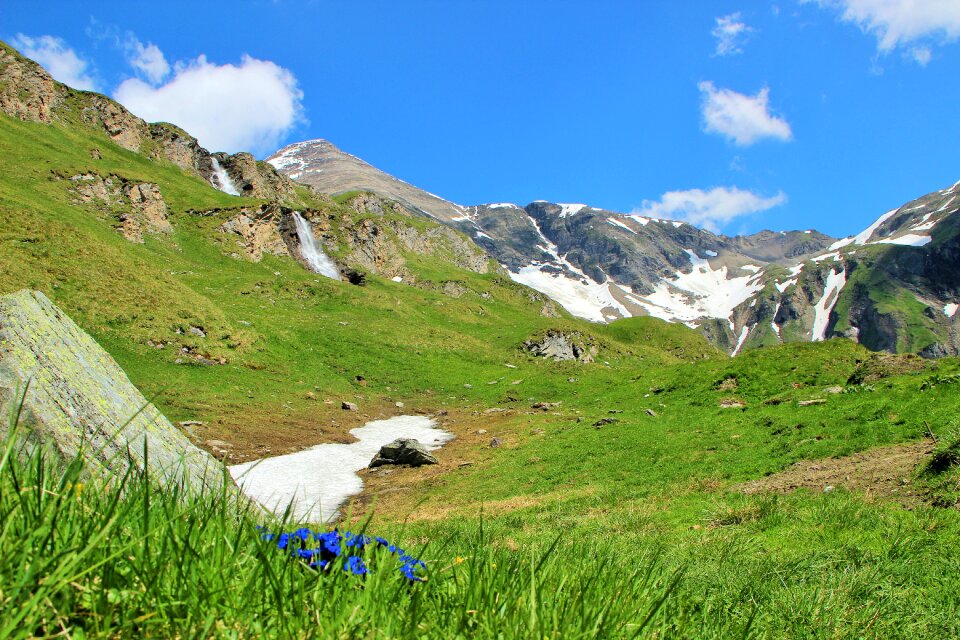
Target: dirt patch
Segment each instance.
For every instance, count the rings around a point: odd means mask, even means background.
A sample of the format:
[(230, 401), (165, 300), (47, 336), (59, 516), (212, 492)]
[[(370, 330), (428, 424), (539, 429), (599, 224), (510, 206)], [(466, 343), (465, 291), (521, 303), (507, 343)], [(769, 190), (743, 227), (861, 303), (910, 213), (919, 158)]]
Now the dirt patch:
[(733, 490), (746, 494), (754, 494), (767, 492), (786, 493), (799, 489), (807, 489), (817, 492), (829, 491), (840, 488), (864, 493), (867, 498), (894, 500), (908, 507), (924, 502), (924, 493), (913, 485), (912, 480), (916, 467), (929, 457), (934, 447), (932, 439), (915, 443), (875, 448), (845, 457), (798, 462), (780, 472), (764, 478), (734, 486)]

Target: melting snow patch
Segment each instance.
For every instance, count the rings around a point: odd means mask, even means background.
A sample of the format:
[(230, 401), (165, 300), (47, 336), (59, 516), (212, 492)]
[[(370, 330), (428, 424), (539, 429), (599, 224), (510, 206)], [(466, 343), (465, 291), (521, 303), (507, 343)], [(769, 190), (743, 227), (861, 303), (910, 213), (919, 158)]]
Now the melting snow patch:
[(834, 251), (844, 247), (854, 242), (855, 238), (851, 236), (851, 237), (841, 239), (831, 244), (828, 248), (830, 251)]
[(243, 492), (268, 509), (281, 516), (289, 504), (293, 519), (315, 522), (326, 522), (333, 518), (344, 501), (362, 490), (363, 482), (356, 472), (366, 467), (382, 446), (398, 438), (415, 438), (431, 450), (435, 450), (453, 438), (452, 434), (436, 428), (434, 420), (421, 416), (399, 416), (386, 420), (373, 421), (349, 432), (359, 441), (349, 444), (324, 444), (296, 453), (268, 458), (229, 467), (229, 471)]
[(730, 356), (736, 356), (742, 347), (746, 340), (748, 336), (751, 329), (750, 325), (745, 325), (742, 329), (736, 345)]
[(840, 292), (845, 284), (845, 270), (842, 266), (839, 272), (831, 271), (827, 278), (822, 296), (814, 308), (815, 314), (811, 337), (811, 341), (824, 341), (830, 314), (836, 303)]
[(562, 273), (551, 273), (543, 270), (543, 265), (532, 264), (521, 268), (517, 273), (510, 272), (511, 279), (543, 293), (560, 304), (573, 315), (595, 322), (604, 322), (606, 318), (602, 309), (611, 308), (616, 310), (624, 317), (631, 317), (630, 312), (611, 294), (610, 287), (616, 285), (610, 281), (600, 284), (586, 277), (572, 278)]
[[(761, 268), (760, 266), (749, 264), (741, 265), (741, 269), (752, 272), (753, 273), (757, 273)], [(715, 256), (717, 253), (712, 254)], [(711, 252), (708, 252), (708, 256), (709, 254)]]
[(910, 234), (906, 234), (895, 238), (888, 238), (876, 241), (869, 244), (892, 244), (918, 247), (923, 246), (931, 242), (932, 238), (926, 235)]
[(575, 215), (584, 209), (589, 207), (584, 204), (570, 204), (558, 203), (561, 208), (561, 212), (559, 215), (559, 217), (563, 218)]
[(636, 231), (623, 222), (615, 218), (607, 218), (606, 222), (613, 226), (619, 227), (624, 229), (630, 232), (630, 233), (637, 234), (637, 231)]
[(957, 303), (949, 303), (944, 305), (943, 310), (944, 313), (948, 318), (952, 318), (960, 307)]
[(710, 250), (706, 250), (705, 253), (708, 257), (717, 257), (718, 253), (715, 251)]
[(792, 278), (787, 280), (782, 283), (778, 282), (775, 282), (774, 286), (781, 294), (784, 293), (787, 288), (798, 283), (798, 278)]
[(834, 252), (830, 253), (824, 254), (811, 258), (812, 261), (817, 262), (823, 261), (828, 259), (833, 260), (838, 260), (840, 257), (839, 252)]
[(776, 322), (776, 317), (781, 307), (781, 303), (778, 303), (771, 317), (771, 327), (778, 337), (780, 337), (780, 326)]
[(403, 282), (403, 278), (400, 276), (394, 276), (391, 280), (398, 283)]
[(510, 208), (519, 209), (520, 207), (514, 204), (510, 203), (496, 203), (492, 204), (485, 205), (490, 209), (503, 208)]
[(693, 267), (689, 273), (677, 271), (674, 278), (658, 282), (653, 293), (646, 296), (626, 294), (629, 299), (644, 307), (650, 315), (670, 321), (691, 321), (707, 317), (711, 318), (728, 319), (734, 308), (747, 300), (763, 288), (757, 275), (729, 278), (726, 265), (714, 270), (707, 260), (699, 257), (692, 251), (686, 249)]
[(474, 235), (477, 237), (486, 238), (490, 240), (493, 240), (493, 238), (487, 234), (482, 231), (477, 230)]
[(896, 209), (887, 212), (881, 216), (869, 227), (855, 236), (853, 242), (860, 245), (864, 245), (878, 228), (887, 220), (897, 213)]

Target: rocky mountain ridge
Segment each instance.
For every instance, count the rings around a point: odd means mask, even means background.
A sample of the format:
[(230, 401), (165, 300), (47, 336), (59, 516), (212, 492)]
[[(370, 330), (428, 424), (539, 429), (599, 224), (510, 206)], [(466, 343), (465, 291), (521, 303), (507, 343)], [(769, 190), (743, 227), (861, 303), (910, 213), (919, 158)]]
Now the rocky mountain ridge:
[(639, 315), (649, 315), (696, 328), (729, 353), (782, 342), (819, 340), (842, 335), (876, 350), (913, 351), (932, 356), (957, 354), (960, 344), (954, 316), (960, 295), (956, 280), (956, 214), (960, 208), (960, 183), (890, 211), (858, 235), (838, 240), (813, 230), (781, 232), (764, 231), (748, 236), (727, 237), (680, 222), (622, 214), (580, 204), (534, 202), (522, 207), (508, 202), (464, 207), (409, 185), (320, 139), (287, 146), (267, 158), (277, 169), (297, 181), (332, 194), (365, 189), (394, 198), (413, 210), (464, 232), (509, 271), (511, 278), (551, 297), (575, 316), (601, 322)]
[[(58, 123), (82, 126), (102, 132), (122, 148), (156, 159), (168, 161), (202, 178), (221, 190), (255, 198), (282, 201), (292, 197), (295, 188), (293, 183), (267, 163), (257, 162), (251, 154), (242, 152), (237, 154), (211, 153), (200, 145), (196, 138), (171, 123), (148, 123), (128, 111), (125, 107), (103, 95), (74, 89), (56, 81), (37, 63), (24, 57), (0, 41), (0, 111), (21, 120), (51, 124)], [(93, 148), (90, 153), (95, 157), (99, 151)]]

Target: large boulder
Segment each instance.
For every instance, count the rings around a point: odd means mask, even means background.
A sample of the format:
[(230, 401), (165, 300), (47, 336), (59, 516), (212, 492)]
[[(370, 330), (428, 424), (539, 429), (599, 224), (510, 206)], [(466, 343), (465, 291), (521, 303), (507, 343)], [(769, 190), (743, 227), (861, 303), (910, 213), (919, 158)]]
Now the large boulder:
[(437, 464), (438, 460), (430, 453), (425, 446), (415, 439), (400, 438), (383, 446), (370, 463), (369, 467), (373, 468), (389, 464), (399, 465), (420, 466), (428, 464)]
[(592, 339), (576, 331), (568, 332), (549, 330), (543, 334), (533, 337), (523, 343), (523, 348), (534, 356), (561, 361), (575, 360), (584, 363), (593, 362), (598, 350)]
[[(49, 448), (68, 460), (82, 454), (90, 468), (121, 476), (131, 467), (148, 470), (152, 479), (165, 483), (185, 482), (191, 490), (219, 485), (224, 476), (220, 464), (208, 454), (195, 446), (150, 403), (130, 381), (112, 357), (41, 292), (24, 290), (0, 297), (0, 411), (6, 417), (25, 387), (23, 435), (28, 446)], [(0, 420), (0, 435), (7, 437), (8, 420)]]

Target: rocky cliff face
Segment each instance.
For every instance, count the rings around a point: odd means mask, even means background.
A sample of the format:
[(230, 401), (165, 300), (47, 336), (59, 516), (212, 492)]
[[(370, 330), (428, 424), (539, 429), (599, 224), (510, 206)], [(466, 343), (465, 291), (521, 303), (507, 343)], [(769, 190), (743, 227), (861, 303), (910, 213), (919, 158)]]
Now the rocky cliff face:
[[(490, 267), (489, 257), (466, 237), (450, 228), (430, 223), (411, 224), (411, 212), (401, 204), (369, 193), (361, 193), (341, 205), (329, 200), (329, 207), (322, 209), (304, 209), (298, 211), (310, 224), (316, 239), (339, 266), (343, 275), (349, 271), (366, 272), (389, 278), (399, 277), (410, 283), (415, 283), (408, 265), (408, 254), (436, 257), (476, 273), (487, 273)], [(299, 240), (293, 219), (294, 209), (276, 204), (267, 204), (256, 208), (246, 207), (199, 212), (193, 214), (225, 218), (219, 230), (236, 240), (241, 250), (236, 256), (259, 261), (265, 253), (290, 256), (303, 262)]]
[(746, 237), (716, 235), (681, 222), (624, 215), (584, 205), (535, 202), (522, 207), (511, 203), (461, 206), (432, 195), (387, 174), (319, 139), (282, 148), (267, 160), (291, 178), (332, 194), (367, 189), (394, 197), (415, 212), (434, 218), (468, 235), (509, 271), (512, 278), (550, 296), (573, 314), (599, 323), (636, 315), (650, 315), (694, 327), (730, 353), (782, 342), (848, 337), (880, 351), (914, 351), (933, 356), (956, 353), (960, 345), (956, 320), (958, 256), (955, 228), (960, 218), (960, 188), (958, 184), (891, 211), (858, 236), (837, 240), (813, 230), (781, 232), (763, 231)]
[[(204, 486), (217, 487), (224, 477), (217, 462), (195, 446), (154, 407), (132, 384), (113, 359), (87, 334), (40, 292), (24, 291), (0, 297), (0, 403), (5, 417), (12, 403), (17, 401), (17, 389), (30, 381), (24, 404), (28, 442), (33, 446), (49, 446), (67, 459), (83, 454), (91, 466), (120, 476), (131, 466), (137, 469), (148, 468), (152, 477), (172, 481), (186, 481), (194, 490)], [(7, 428), (7, 420), (2, 420), (0, 428)]]
[[(147, 155), (155, 159), (168, 161), (210, 182), (214, 173), (210, 159), (213, 155), (201, 146), (196, 139), (178, 127), (168, 123), (147, 123), (116, 102), (100, 94), (76, 90), (53, 80), (41, 66), (21, 56), (5, 43), (0, 42), (0, 112), (23, 120), (50, 123), (58, 121), (77, 123), (103, 133), (122, 148)], [(270, 165), (256, 162), (249, 153), (231, 155), (217, 154), (242, 187), (241, 195), (283, 202), (294, 194), (294, 184)]]

